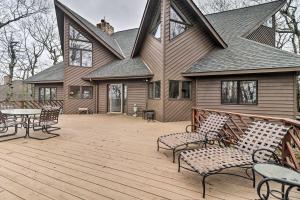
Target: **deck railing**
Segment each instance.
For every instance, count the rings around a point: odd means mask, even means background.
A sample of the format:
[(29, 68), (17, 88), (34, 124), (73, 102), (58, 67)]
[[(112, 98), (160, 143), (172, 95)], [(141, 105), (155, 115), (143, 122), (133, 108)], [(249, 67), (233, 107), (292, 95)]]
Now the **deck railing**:
[(63, 109), (63, 100), (52, 100), (50, 101), (0, 101), (0, 109), (18, 108), (25, 108), (36, 109), (40, 109), (45, 106), (61, 107), (59, 108)]
[(290, 131), (288, 133), (283, 140), (278, 153), (281, 157), (283, 163), (288, 166), (300, 171), (300, 121), (295, 120), (286, 118), (281, 118), (264, 116), (247, 114), (216, 110), (209, 109), (193, 108), (192, 113), (192, 124), (197, 126), (210, 114), (228, 115), (230, 119), (226, 125), (223, 130), (223, 134), (228, 138), (228, 143), (233, 144), (237, 142), (237, 141), (247, 128), (251, 122), (259, 120), (282, 124), (291, 127)]

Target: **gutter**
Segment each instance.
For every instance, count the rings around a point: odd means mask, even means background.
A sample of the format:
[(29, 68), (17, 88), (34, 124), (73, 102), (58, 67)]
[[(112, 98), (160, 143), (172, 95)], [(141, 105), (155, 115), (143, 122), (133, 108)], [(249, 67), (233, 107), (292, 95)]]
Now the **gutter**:
[(271, 73), (290, 72), (300, 72), (300, 65), (299, 67), (295, 67), (277, 68), (273, 68), (259, 69), (233, 70), (225, 71), (207, 72), (194, 72), (196, 73), (186, 72), (182, 73), (182, 76), (187, 77), (198, 77), (213, 76), (230, 75), (249, 74), (267, 73)]
[(24, 83), (29, 84), (40, 84), (55, 83), (64, 83), (64, 81), (26, 81), (25, 79)]
[(81, 79), (86, 80), (91, 80), (95, 81), (108, 80), (116, 80), (116, 79), (120, 80), (133, 79), (138, 79), (151, 78), (155, 75), (141, 75), (139, 76), (129, 76), (125, 77), (123, 76), (107, 77), (91, 78), (85, 77)]

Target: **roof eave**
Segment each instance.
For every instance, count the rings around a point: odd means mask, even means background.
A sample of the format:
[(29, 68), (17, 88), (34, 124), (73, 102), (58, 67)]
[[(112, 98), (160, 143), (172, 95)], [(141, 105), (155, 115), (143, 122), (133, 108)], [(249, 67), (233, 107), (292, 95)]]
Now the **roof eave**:
[(203, 23), (215, 41), (224, 49), (228, 47), (228, 45), (216, 30), (208, 20), (206, 17), (195, 4), (192, 0), (187, 0), (183, 2), (185, 2), (188, 3), (191, 9), (197, 14), (199, 18), (201, 23)]
[(140, 75), (138, 76), (121, 76), (105, 77), (95, 77), (91, 78), (87, 77), (83, 77), (82, 79), (88, 81), (94, 81), (109, 80), (117, 80), (132, 79), (144, 79), (151, 78), (154, 76), (152, 75)]
[(92, 31), (87, 27), (71, 13), (63, 7), (65, 7), (65, 6), (57, 0), (54, 0), (55, 4), (56, 7), (60, 9), (66, 14), (73, 20), (77, 23), (96, 39), (99, 42), (107, 48), (115, 55), (120, 59), (124, 59), (124, 56), (120, 54), (120, 53), (113, 49), (113, 48), (100, 38)]
[(63, 80), (59, 80), (45, 81), (26, 81), (25, 79), (24, 83), (29, 84), (40, 84), (55, 83), (64, 83), (64, 81)]
[(61, 13), (63, 13), (55, 4), (55, 9), (57, 22), (58, 28), (59, 33), (60, 41), (62, 52), (64, 52), (64, 34), (63, 36), (64, 32), (64, 15)]
[(224, 71), (206, 72), (193, 72), (195, 73), (189, 72), (185, 72), (181, 74), (185, 77), (200, 77), (211, 76), (230, 75), (252, 74), (263, 73), (270, 73), (289, 72), (300, 72), (300, 66), (298, 67), (290, 67), (272, 68), (259, 69), (233, 70)]
[(156, 5), (153, 0), (148, 0), (145, 8), (141, 22), (139, 28), (134, 45), (131, 55), (131, 58), (135, 57), (138, 52), (140, 48), (141, 44), (140, 44), (142, 39), (143, 39), (145, 34), (144, 33), (145, 30), (143, 29), (146, 29), (145, 22), (147, 18), (149, 10), (150, 7)]

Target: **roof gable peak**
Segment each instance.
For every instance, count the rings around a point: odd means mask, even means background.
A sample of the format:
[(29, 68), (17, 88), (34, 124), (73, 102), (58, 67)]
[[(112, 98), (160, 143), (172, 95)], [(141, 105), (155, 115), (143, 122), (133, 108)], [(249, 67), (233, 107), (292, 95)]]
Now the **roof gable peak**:
[[(153, 14), (156, 8), (159, 1), (160, 0), (148, 0), (146, 5), (139, 29), (131, 56), (132, 58), (136, 56), (141, 48), (143, 42), (146, 36), (148, 29), (149, 25), (152, 21)], [(228, 47), (226, 43), (223, 39), (210, 23), (203, 13), (202, 13), (192, 0), (184, 0), (186, 1), (181, 1), (190, 9), (191, 13), (197, 17), (197, 21), (204, 26), (215, 42), (221, 46), (222, 48), (226, 48)], [(177, 11), (177, 15), (184, 20), (185, 17), (181, 16)], [(162, 1), (166, 1), (168, 0), (164, 0)]]
[[(104, 32), (100, 29), (95, 26), (75, 12), (57, 0), (54, 0), (55, 7), (60, 10), (69, 17), (73, 20), (91, 35), (100, 43), (103, 45), (117, 57), (120, 59), (124, 59), (124, 57), (120, 51), (120, 50), (113, 37)], [(58, 23), (62, 23), (59, 21), (58, 19)], [(64, 30), (59, 30), (62, 31)], [(64, 33), (59, 33), (62, 34)]]

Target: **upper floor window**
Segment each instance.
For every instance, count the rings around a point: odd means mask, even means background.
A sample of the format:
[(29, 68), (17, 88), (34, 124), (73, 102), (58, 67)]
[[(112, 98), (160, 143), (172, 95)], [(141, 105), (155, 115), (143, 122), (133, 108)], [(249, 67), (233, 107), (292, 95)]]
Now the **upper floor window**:
[(187, 30), (190, 25), (189, 21), (187, 19), (180, 11), (173, 2), (170, 9), (170, 38), (171, 40), (178, 36), (179, 35), (183, 33)]
[(148, 90), (149, 94), (149, 99), (159, 99), (161, 96), (161, 83), (160, 81), (157, 81), (149, 83), (149, 92)]
[(160, 4), (161, 4), (159, 1), (159, 5), (154, 19), (151, 30), (151, 35), (152, 33), (153, 37), (159, 40), (161, 39), (161, 9)]
[(222, 81), (221, 85), (222, 89), (221, 96), (221, 102), (222, 104), (243, 105), (255, 105), (259, 102), (257, 101), (258, 95), (257, 88), (258, 82), (253, 80), (249, 81), (243, 81), (245, 80), (241, 81)]
[(92, 52), (93, 46), (91, 42), (74, 28), (70, 25), (69, 34), (69, 65), (73, 66), (88, 67), (92, 67)]

